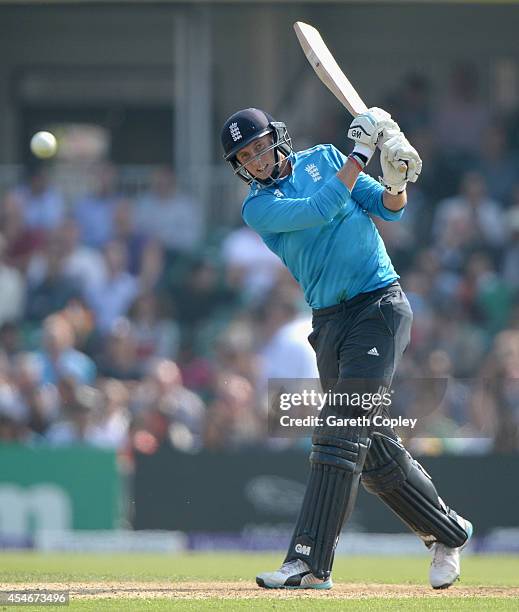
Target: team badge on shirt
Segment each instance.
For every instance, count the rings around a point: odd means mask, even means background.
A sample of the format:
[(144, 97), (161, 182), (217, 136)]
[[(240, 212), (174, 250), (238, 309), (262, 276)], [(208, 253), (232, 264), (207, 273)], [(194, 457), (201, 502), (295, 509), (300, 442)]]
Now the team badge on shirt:
[(318, 169), (316, 165), (312, 163), (313, 164), (308, 164), (305, 168), (305, 170), (310, 176), (314, 182), (319, 182), (322, 178)]

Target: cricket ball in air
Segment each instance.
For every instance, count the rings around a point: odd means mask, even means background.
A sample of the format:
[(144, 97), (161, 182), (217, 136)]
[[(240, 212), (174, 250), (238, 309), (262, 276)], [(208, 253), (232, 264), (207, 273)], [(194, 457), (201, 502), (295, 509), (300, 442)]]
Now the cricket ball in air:
[(33, 135), (30, 144), (31, 152), (37, 157), (41, 159), (47, 159), (53, 157), (57, 150), (57, 142), (55, 136), (51, 133), (47, 131), (39, 131)]

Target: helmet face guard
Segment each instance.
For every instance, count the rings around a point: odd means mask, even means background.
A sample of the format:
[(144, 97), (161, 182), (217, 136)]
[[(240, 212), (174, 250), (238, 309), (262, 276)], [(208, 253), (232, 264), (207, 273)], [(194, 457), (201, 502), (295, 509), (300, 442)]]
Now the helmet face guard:
[[(273, 143), (264, 149), (257, 155), (247, 162), (248, 164), (261, 156), (268, 151), (273, 150), (275, 159), (274, 168), (271, 176), (265, 179), (259, 179), (254, 177), (250, 171), (246, 169), (244, 164), (240, 164), (235, 156), (228, 160), (233, 168), (234, 174), (249, 184), (254, 180), (265, 186), (273, 185), (279, 177), (281, 162), (292, 153), (291, 139), (284, 123), (278, 122), (272, 122), (273, 130), (269, 132), (273, 135)], [(281, 151), (282, 156), (278, 155)]]
[[(263, 111), (256, 109), (246, 109), (231, 116), (226, 122), (222, 131), (222, 143), (225, 151), (224, 159), (230, 163), (235, 174), (249, 185), (253, 180), (265, 186), (271, 186), (278, 180), (281, 162), (293, 152), (290, 136), (284, 123), (274, 121), (272, 117)], [(266, 179), (257, 179), (236, 158), (237, 153), (244, 147), (267, 134), (272, 134), (272, 143), (251, 160), (247, 160), (247, 165), (252, 161), (270, 150), (274, 151), (275, 164), (271, 176)]]

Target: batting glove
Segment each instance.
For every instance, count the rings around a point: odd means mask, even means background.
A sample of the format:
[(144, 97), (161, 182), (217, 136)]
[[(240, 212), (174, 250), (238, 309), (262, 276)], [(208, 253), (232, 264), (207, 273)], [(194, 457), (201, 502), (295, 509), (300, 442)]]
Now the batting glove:
[(417, 151), (409, 142), (401, 132), (392, 136), (382, 145), (380, 159), (383, 175), (379, 180), (389, 193), (395, 195), (403, 192), (406, 187), (407, 182), (416, 182), (421, 172), (422, 166), (422, 161)]
[(379, 108), (373, 107), (353, 119), (348, 131), (348, 137), (354, 141), (355, 145), (351, 155), (359, 164), (363, 168), (368, 164), (376, 148), (377, 144), (387, 140), (391, 135), (399, 132), (399, 128), (396, 122), (392, 120), (390, 114)]

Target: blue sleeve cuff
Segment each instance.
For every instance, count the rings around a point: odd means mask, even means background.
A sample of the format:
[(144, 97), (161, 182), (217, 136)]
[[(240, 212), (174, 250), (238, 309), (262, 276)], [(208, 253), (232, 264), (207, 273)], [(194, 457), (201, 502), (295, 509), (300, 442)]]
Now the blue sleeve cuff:
[(399, 220), (402, 216), (406, 207), (406, 204), (400, 209), (398, 211), (394, 211), (384, 206), (383, 199), (383, 194), (381, 194), (379, 204), (379, 209), (381, 218), (388, 221), (395, 221)]

